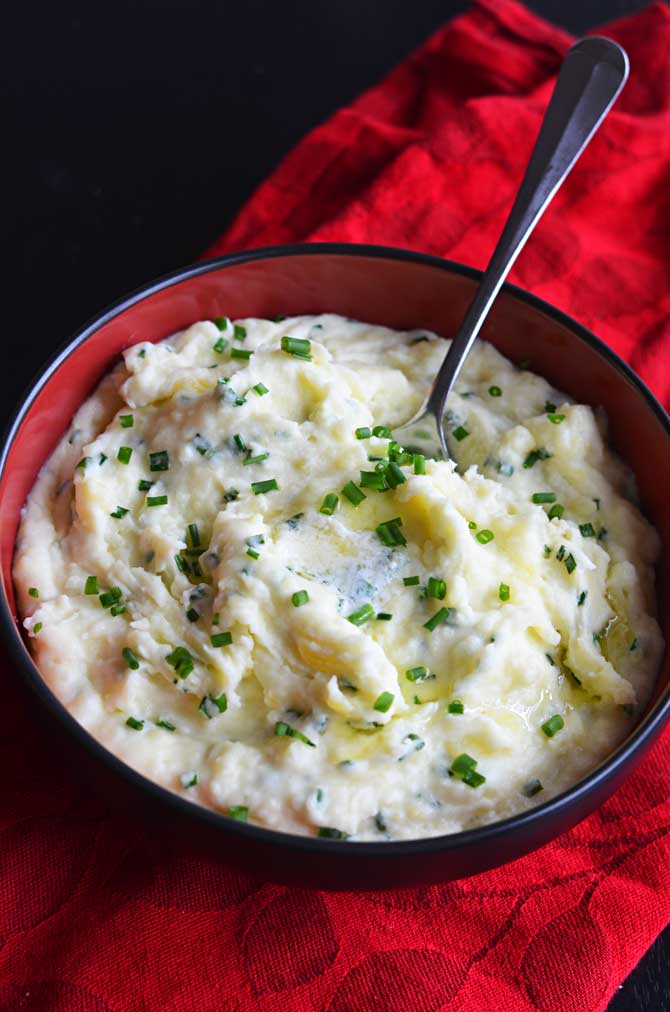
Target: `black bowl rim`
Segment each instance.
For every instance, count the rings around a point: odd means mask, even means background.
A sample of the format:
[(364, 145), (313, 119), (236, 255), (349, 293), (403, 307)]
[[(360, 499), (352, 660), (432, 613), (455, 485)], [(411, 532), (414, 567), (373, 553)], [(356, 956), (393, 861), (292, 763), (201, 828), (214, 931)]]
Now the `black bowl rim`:
[[(189, 278), (249, 262), (296, 256), (335, 255), (408, 261), (466, 277), (474, 281), (480, 280), (483, 272), (465, 264), (398, 247), (347, 243), (308, 243), (262, 247), (200, 261), (165, 274), (117, 300), (90, 320), (55, 352), (24, 393), (4, 433), (0, 458), (0, 481), (5, 473), (8, 455), (16, 435), (32, 403), (50, 377), (85, 340), (115, 316), (153, 294)], [(0, 628), (26, 683), (56, 719), (84, 748), (134, 787), (146, 792), (162, 805), (233, 836), (310, 854), (343, 853), (343, 844), (330, 839), (298, 835), (234, 820), (219, 812), (189, 800), (144, 776), (102, 745), (70, 713), (50, 689), (28, 653), (18, 625), (11, 612), (3, 586), (0, 596)], [(437, 836), (388, 842), (354, 842), (356, 846), (347, 845), (346, 854), (363, 859), (393, 859), (434, 852), (448, 852), (494, 841), (507, 833), (524, 832), (570, 808), (610, 780), (655, 738), (670, 715), (670, 687), (613, 753), (583, 779), (551, 799), (511, 817), (468, 830)], [(670, 437), (670, 418), (659, 402), (628, 364), (587, 328), (557, 308), (517, 286), (505, 282), (502, 291), (566, 327), (607, 360), (637, 390)]]

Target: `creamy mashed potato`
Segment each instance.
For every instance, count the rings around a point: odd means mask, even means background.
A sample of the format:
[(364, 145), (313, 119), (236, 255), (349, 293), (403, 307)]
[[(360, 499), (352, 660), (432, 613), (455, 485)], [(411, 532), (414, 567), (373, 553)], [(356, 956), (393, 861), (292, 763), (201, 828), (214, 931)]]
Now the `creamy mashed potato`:
[(114, 753), (152, 779), (201, 804), (275, 829), (340, 838), (384, 840), (449, 833), (510, 816), (571, 786), (603, 759), (629, 731), (651, 692), (663, 647), (653, 604), (657, 535), (634, 506), (631, 475), (605, 446), (605, 420), (480, 341), (471, 354), (449, 403), (448, 426), (457, 464), (412, 458), (390, 443), (388, 428), (402, 423), (419, 408), (448, 344), (421, 331), (403, 333), (330, 315), (285, 319), (200, 322), (162, 343), (134, 345), (79, 412), (30, 493), (18, 539), (14, 576), (34, 657), (47, 683), (81, 724)]

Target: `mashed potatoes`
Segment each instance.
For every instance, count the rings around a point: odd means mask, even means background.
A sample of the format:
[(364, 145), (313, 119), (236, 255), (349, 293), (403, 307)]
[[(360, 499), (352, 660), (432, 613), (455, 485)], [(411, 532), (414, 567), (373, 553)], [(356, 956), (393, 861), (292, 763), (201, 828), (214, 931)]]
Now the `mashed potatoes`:
[(162, 343), (134, 345), (79, 412), (29, 496), (18, 541), (14, 572), (26, 628), (40, 672), (68, 709), (105, 746), (148, 777), (206, 806), (283, 831), (379, 841), (449, 833), (510, 816), (569, 787), (601, 761), (627, 733), (651, 692), (663, 645), (654, 613), (655, 533), (633, 505), (631, 475), (604, 445), (604, 421), (483, 343), (475, 345), (449, 403), (448, 425), (458, 465), (414, 458), (391, 443), (388, 427), (403, 423), (419, 406), (448, 346), (429, 333), (405, 333), (327, 315), (287, 319), (201, 322)]

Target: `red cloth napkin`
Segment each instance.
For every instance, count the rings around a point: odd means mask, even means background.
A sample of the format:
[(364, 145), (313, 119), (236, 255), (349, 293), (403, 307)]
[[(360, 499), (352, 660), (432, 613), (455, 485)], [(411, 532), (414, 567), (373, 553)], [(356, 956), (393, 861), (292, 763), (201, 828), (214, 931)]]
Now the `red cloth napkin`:
[[(282, 888), (183, 853), (171, 853), (127, 819), (112, 814), (64, 772), (50, 740), (31, 715), (25, 697), (6, 686), (0, 748), (3, 772), (0, 861), (0, 1012), (408, 1012), (588, 1012), (605, 1009), (610, 996), (670, 919), (670, 741), (667, 731), (636, 775), (592, 817), (537, 853), (495, 871), (450, 885), (366, 895), (321, 893)], [(480, 0), (470, 13), (451, 22), (380, 85), (309, 135), (260, 189), (211, 253), (294, 240), (353, 240), (413, 247), (483, 266), (493, 247), (531, 147), (563, 53), (572, 40), (510, 0)], [(668, 9), (657, 3), (638, 16), (609, 25), (605, 32), (625, 45), (631, 57), (632, 77), (619, 103), (562, 190), (513, 272), (513, 279), (579, 318), (627, 358), (667, 405), (670, 386), (668, 347), (668, 142), (667, 97)]]

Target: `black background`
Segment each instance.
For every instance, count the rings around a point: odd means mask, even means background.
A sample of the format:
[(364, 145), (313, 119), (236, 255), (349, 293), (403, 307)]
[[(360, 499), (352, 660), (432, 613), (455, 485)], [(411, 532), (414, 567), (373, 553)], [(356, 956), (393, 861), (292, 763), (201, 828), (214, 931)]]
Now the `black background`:
[[(10, 267), (3, 297), (5, 368), (0, 379), (1, 422), (43, 360), (90, 316), (116, 298), (167, 270), (192, 261), (226, 226), (244, 200), (306, 131), (371, 85), (447, 19), (467, 6), (453, 0), (274, 0), (200, 0), (119, 0), (115, 3), (59, 2), (15, 5), (5, 12), (1, 46), (3, 215)], [(666, 930), (612, 1001), (611, 1012), (670, 1012), (670, 939)], [(644, 6), (635, 0), (532, 0), (530, 7), (576, 33)], [(566, 939), (566, 945), (579, 946), (579, 939)]]

